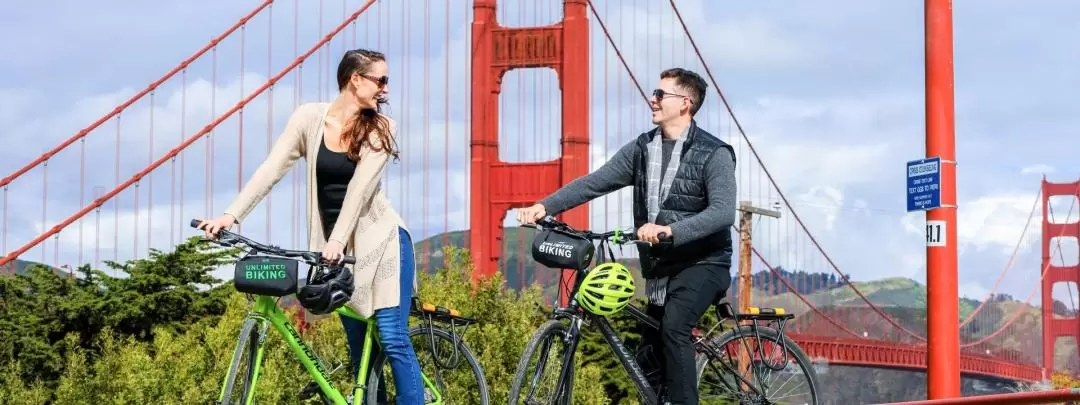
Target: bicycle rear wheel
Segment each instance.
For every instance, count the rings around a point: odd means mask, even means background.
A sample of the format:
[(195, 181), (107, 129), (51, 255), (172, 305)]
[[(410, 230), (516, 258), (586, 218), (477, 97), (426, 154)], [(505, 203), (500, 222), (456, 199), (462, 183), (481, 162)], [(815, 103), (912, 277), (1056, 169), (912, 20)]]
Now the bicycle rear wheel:
[[(700, 356), (697, 363), (700, 404), (736, 403), (799, 404), (817, 405), (822, 402), (817, 392), (819, 384), (813, 365), (801, 348), (786, 337), (782, 338), (775, 329), (761, 326), (742, 325), (710, 340), (703, 348), (705, 356)], [(740, 350), (743, 358), (749, 361), (745, 368), (740, 369)]]
[[(571, 362), (566, 380), (559, 380), (566, 356), (570, 354), (568, 345), (574, 345), (566, 339), (568, 331), (567, 325), (559, 320), (549, 320), (538, 329), (527, 344), (518, 365), (509, 393), (509, 403), (513, 405), (523, 403), (534, 404), (567, 405), (571, 403), (575, 371)], [(534, 395), (544, 391), (549, 392), (539, 397)], [(538, 356), (535, 362), (531, 361), (534, 355)], [(523, 387), (526, 395), (521, 399)], [(539, 387), (543, 385), (550, 385), (545, 389)], [(561, 395), (556, 394), (561, 390)]]
[[(479, 362), (460, 336), (455, 336), (443, 329), (433, 325), (422, 325), (411, 329), (409, 333), (419, 360), (423, 375), (438, 389), (442, 399), (442, 404), (472, 404), (489, 405), (488, 387), (483, 371)], [(366, 393), (366, 404), (393, 404), (394, 390), (392, 385), (393, 377), (392, 371), (384, 354), (380, 353), (372, 362), (372, 370), (379, 370), (369, 374)], [(380, 384), (384, 384), (387, 401), (379, 397)]]

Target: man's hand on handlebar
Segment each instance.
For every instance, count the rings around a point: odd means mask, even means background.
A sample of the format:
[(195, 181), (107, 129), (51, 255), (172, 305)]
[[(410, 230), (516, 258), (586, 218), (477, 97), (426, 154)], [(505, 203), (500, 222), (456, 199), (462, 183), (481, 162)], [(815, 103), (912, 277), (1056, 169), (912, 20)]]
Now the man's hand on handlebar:
[(518, 209), (517, 213), (517, 217), (519, 224), (534, 224), (546, 215), (546, 208), (541, 204), (535, 204), (532, 206)]
[(237, 220), (232, 215), (226, 214), (211, 220), (200, 220), (198, 229), (204, 230), (206, 237), (212, 239), (216, 239), (220, 230), (230, 230)]
[(637, 229), (637, 236), (639, 240), (648, 242), (654, 245), (660, 243), (660, 238), (668, 239), (672, 237), (672, 232), (670, 226), (663, 226), (650, 223), (647, 223)]

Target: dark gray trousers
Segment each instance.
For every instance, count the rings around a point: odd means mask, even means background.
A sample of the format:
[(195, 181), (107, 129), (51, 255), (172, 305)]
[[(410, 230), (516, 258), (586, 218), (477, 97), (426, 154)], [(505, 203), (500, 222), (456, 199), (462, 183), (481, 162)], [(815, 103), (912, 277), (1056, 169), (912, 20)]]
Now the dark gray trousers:
[[(713, 302), (724, 296), (731, 283), (730, 267), (717, 265), (693, 265), (669, 277), (667, 294), (664, 306), (647, 305), (646, 313), (659, 321), (662, 328), (658, 331), (642, 326), (641, 347), (652, 346), (652, 355), (655, 359), (672, 405), (695, 405), (699, 404), (696, 376), (695, 354), (692, 341), (692, 330)], [(648, 371), (647, 365), (643, 363), (642, 368)]]

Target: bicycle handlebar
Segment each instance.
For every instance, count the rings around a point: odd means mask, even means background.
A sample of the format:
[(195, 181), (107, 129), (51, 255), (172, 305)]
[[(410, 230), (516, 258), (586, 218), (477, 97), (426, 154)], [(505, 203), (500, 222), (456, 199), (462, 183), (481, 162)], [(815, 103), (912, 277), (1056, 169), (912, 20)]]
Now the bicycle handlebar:
[[(278, 256), (292, 258), (298, 258), (302, 259), (310, 265), (317, 266), (323, 265), (322, 261), (321, 252), (283, 249), (279, 247), (260, 243), (238, 234), (224, 229), (221, 229), (215, 242), (225, 246), (232, 246), (239, 242), (257, 251)], [(191, 228), (201, 229), (202, 221), (193, 218), (190, 223)], [(355, 264), (356, 259), (351, 256), (343, 256), (342, 263), (349, 264)]]
[[(608, 239), (614, 237), (619, 237), (615, 243), (626, 243), (628, 242), (649, 244), (648, 242), (639, 240), (636, 233), (619, 230), (600, 233), (584, 230), (578, 231), (565, 222), (560, 221), (549, 215), (547, 215), (537, 221), (536, 225), (525, 224), (521, 226), (536, 228), (545, 228), (559, 229), (582, 237), (587, 239), (596, 240)], [(658, 237), (660, 244), (670, 246), (673, 242), (670, 236), (665, 233), (660, 233)]]

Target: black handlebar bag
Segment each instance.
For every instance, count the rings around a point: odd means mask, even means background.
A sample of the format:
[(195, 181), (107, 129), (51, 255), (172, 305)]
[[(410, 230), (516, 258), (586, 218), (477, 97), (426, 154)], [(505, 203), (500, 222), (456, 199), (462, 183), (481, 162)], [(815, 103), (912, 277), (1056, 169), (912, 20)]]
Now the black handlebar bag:
[(535, 235), (532, 245), (532, 256), (535, 261), (550, 268), (583, 270), (588, 267), (596, 248), (590, 240), (555, 229), (544, 229)]
[(298, 287), (298, 261), (275, 257), (253, 255), (245, 257), (237, 261), (234, 272), (234, 281), (236, 290), (242, 293), (278, 297), (289, 295), (295, 293)]

